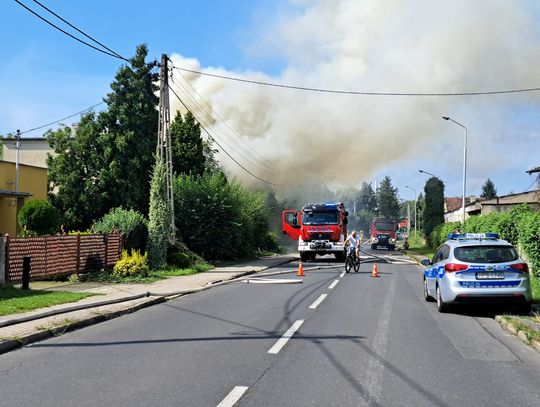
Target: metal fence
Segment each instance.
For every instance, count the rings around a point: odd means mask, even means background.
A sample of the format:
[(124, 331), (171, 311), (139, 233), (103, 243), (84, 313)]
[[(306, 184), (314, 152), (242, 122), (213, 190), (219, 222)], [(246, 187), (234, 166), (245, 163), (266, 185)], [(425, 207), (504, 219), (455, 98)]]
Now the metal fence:
[(27, 256), (31, 258), (31, 265), (30, 280), (38, 280), (52, 277), (100, 271), (106, 267), (112, 267), (120, 257), (123, 245), (122, 235), (117, 234), (93, 235), (55, 236), (28, 238), (5, 238), (5, 255), (6, 279), (8, 283), (19, 283), (22, 279), (23, 258)]

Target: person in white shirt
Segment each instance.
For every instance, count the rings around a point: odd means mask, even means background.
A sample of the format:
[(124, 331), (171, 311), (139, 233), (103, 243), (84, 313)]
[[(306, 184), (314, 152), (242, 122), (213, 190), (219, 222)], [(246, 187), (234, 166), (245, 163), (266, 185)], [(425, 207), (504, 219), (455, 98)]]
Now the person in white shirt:
[(360, 241), (355, 230), (353, 230), (349, 236), (347, 238), (344, 243), (344, 247), (348, 247), (348, 253), (350, 253), (354, 250), (355, 255), (358, 257), (359, 255), (358, 250), (360, 245)]

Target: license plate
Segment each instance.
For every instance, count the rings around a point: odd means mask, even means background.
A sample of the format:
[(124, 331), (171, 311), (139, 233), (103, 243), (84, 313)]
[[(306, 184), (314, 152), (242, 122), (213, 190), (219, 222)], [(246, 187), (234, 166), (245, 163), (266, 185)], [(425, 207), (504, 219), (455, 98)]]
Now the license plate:
[(505, 272), (483, 272), (481, 273), (476, 273), (476, 279), (479, 280), (498, 280), (503, 279), (505, 278), (504, 273)]

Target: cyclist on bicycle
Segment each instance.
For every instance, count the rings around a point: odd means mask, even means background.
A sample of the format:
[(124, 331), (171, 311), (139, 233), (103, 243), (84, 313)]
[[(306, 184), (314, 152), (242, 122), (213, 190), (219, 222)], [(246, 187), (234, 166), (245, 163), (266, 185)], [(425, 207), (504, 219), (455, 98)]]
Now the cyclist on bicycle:
[(358, 251), (359, 249), (360, 241), (355, 230), (353, 230), (349, 236), (347, 238), (344, 243), (344, 247), (348, 248), (347, 249), (347, 254), (349, 255), (354, 254), (357, 258), (359, 255)]

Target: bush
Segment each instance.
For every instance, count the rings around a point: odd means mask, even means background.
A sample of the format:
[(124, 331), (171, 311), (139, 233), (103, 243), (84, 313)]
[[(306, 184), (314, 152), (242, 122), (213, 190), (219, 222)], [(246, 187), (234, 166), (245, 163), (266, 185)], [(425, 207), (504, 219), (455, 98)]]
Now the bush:
[(127, 249), (122, 251), (121, 259), (117, 261), (113, 269), (112, 274), (118, 277), (127, 277), (136, 276), (145, 277), (149, 274), (148, 257), (147, 253), (142, 256), (139, 250), (132, 250), (129, 256)]
[(96, 233), (101, 233), (105, 234), (115, 232), (121, 233), (124, 237), (125, 248), (132, 250), (144, 250), (146, 246), (146, 242), (148, 237), (148, 231), (147, 222), (144, 216), (139, 212), (132, 210), (126, 210), (119, 207), (113, 209), (94, 224), (93, 228)]
[(207, 259), (225, 259), (236, 258), (254, 254), (267, 243), (268, 221), (268, 210), (265, 205), (265, 197), (262, 192), (250, 191), (237, 182), (229, 182), (223, 173), (219, 173), (200, 177), (184, 175), (179, 177), (175, 183), (175, 205), (176, 225), (186, 245), (193, 251)]
[(273, 232), (269, 231), (263, 235), (263, 240), (260, 248), (261, 250), (265, 250), (273, 252), (278, 252), (280, 248), (279, 247), (279, 238), (277, 234)]
[(49, 201), (45, 200), (33, 200), (27, 202), (21, 209), (18, 214), (18, 222), (21, 227), (38, 235), (51, 234), (56, 227), (57, 221), (56, 211)]
[(167, 264), (175, 266), (179, 268), (187, 268), (194, 264), (203, 263), (205, 260), (190, 250), (184, 243), (178, 241), (171, 245), (170, 245), (167, 251)]

